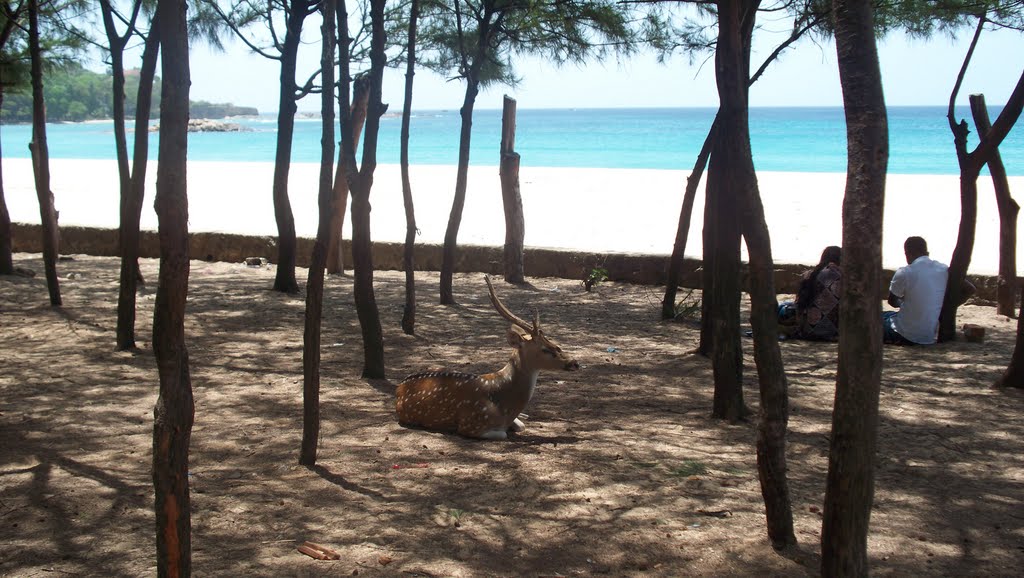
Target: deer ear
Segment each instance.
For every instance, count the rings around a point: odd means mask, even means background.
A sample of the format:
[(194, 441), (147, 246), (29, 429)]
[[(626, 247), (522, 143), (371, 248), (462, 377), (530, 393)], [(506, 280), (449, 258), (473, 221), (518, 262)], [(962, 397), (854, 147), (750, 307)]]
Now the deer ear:
[(513, 325), (509, 329), (507, 333), (507, 338), (510, 346), (517, 347), (530, 340), (530, 336), (517, 326)]

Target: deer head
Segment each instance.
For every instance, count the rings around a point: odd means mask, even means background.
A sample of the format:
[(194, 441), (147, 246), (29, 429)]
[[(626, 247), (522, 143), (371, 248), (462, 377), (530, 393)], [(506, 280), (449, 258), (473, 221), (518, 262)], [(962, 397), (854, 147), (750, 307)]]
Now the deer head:
[(512, 324), (508, 332), (508, 343), (518, 350), (525, 368), (540, 370), (563, 369), (569, 371), (579, 370), (579, 364), (564, 353), (558, 344), (544, 335), (540, 326), (539, 314), (535, 311), (532, 324), (528, 323), (511, 312), (501, 301), (497, 295), (489, 276), (484, 276), (488, 288), (490, 301), (498, 313)]

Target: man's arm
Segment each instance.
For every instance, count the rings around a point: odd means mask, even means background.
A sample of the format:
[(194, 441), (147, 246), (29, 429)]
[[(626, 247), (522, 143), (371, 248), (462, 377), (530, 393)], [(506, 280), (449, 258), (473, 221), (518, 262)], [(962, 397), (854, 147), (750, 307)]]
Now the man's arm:
[(895, 295), (894, 293), (890, 292), (888, 296), (887, 301), (889, 305), (895, 308), (900, 308), (902, 304), (902, 298)]

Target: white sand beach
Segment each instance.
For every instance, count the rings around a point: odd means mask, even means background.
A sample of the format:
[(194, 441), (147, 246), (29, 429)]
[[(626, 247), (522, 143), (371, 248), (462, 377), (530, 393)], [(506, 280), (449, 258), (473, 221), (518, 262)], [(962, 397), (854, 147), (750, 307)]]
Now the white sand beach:
[[(520, 177), (525, 216), (527, 246), (595, 251), (667, 254), (672, 250), (687, 171), (522, 167)], [(776, 262), (814, 264), (824, 246), (841, 243), (841, 210), (846, 174), (762, 172), (758, 176)], [(274, 236), (276, 229), (271, 200), (272, 163), (190, 162), (188, 171), (190, 230)], [(901, 243), (910, 234), (927, 238), (933, 258), (948, 262), (955, 244), (960, 215), (958, 176), (893, 175), (887, 180), (883, 252), (883, 265), (891, 269), (905, 264)], [(118, 191), (115, 161), (52, 159), (52, 185), (61, 225), (116, 228), (118, 224)], [(467, 199), (459, 235), (460, 244), (502, 245), (505, 235), (497, 166), (477, 166), (470, 169)], [(442, 243), (451, 208), (456, 170), (454, 166), (417, 165), (410, 168), (420, 243)], [(371, 193), (373, 240), (398, 242), (404, 240), (405, 224), (399, 165), (379, 165)], [(993, 275), (998, 267), (998, 216), (990, 177), (979, 179), (979, 210), (976, 244), (970, 272)], [(2, 159), (5, 197), (13, 222), (38, 223), (40, 219), (29, 159)], [(315, 237), (318, 164), (294, 163), (290, 173), (290, 198), (299, 236)], [(703, 186), (696, 203), (686, 254), (700, 256)], [(156, 165), (152, 162), (141, 227), (156, 230), (158, 223), (153, 207)], [(1010, 177), (1012, 192), (1024, 191), (1024, 177)], [(1024, 257), (1018, 256), (1018, 270), (1024, 270)]]

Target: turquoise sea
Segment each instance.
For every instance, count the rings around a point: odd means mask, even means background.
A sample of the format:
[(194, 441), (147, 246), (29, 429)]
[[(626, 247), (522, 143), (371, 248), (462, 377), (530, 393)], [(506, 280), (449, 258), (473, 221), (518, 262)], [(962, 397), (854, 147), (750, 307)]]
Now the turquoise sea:
[[(523, 166), (662, 169), (690, 170), (716, 112), (710, 108), (664, 109), (524, 109), (518, 111), (516, 149), (521, 155)], [(804, 172), (846, 172), (845, 122), (842, 107), (816, 108), (753, 108), (750, 113), (751, 137), (757, 170)], [(891, 154), (888, 171), (903, 174), (959, 174), (944, 107), (893, 107), (888, 110)], [(231, 120), (251, 130), (234, 133), (192, 133), (189, 138), (190, 160), (274, 162), (276, 116), (266, 115), (256, 118)], [(455, 165), (457, 161), (460, 118), (457, 110), (415, 112), (411, 126), (410, 157), (413, 164)], [(112, 123), (104, 122), (76, 124), (50, 124), (47, 131), (50, 154), (52, 158), (114, 159)], [(497, 165), (500, 136), (501, 110), (477, 110), (474, 116), (471, 162), (475, 165)], [(305, 118), (296, 121), (293, 162), (319, 162), (320, 120)], [(1024, 176), (1024, 130), (1018, 125), (999, 148), (1009, 175)], [(24, 125), (2, 126), (2, 156), (27, 158), (31, 127)], [(377, 162), (399, 163), (399, 116), (384, 117)], [(971, 117), (967, 108), (957, 110), (958, 118)], [(155, 132), (150, 157), (156, 158)], [(1000, 107), (989, 107), (994, 120)]]

